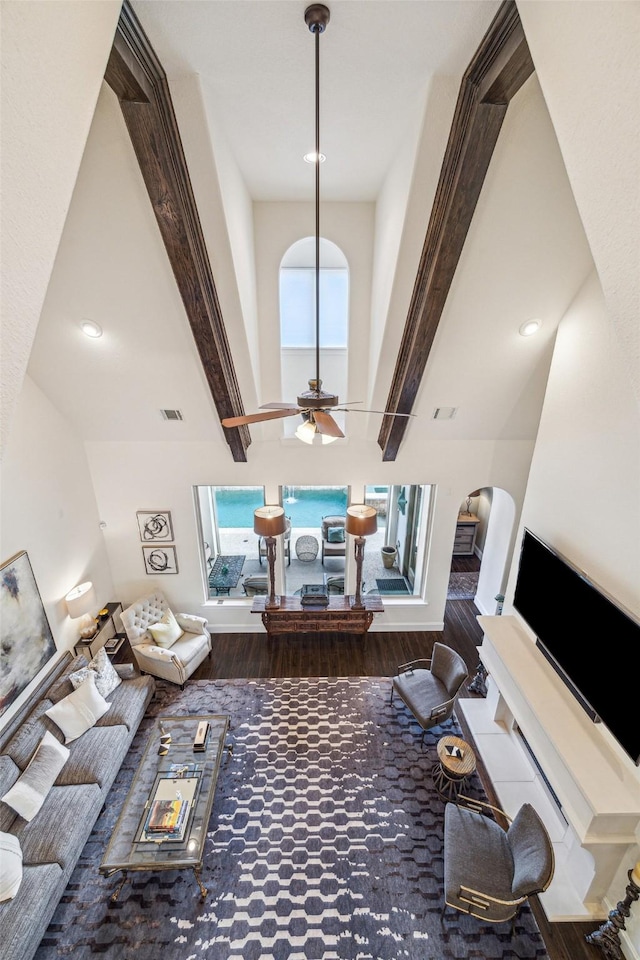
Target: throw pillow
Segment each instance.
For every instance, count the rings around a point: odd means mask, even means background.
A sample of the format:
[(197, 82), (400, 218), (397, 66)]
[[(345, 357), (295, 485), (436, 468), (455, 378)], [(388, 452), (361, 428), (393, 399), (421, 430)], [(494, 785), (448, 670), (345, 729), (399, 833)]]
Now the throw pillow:
[(148, 630), (151, 634), (156, 644), (165, 648), (169, 648), (182, 636), (184, 632), (177, 622), (176, 618), (171, 610), (167, 609), (161, 620), (149, 626)]
[(26, 821), (31, 821), (41, 808), (48, 793), (69, 756), (70, 751), (57, 740), (50, 732), (46, 732), (28, 765), (17, 781), (1, 799), (20, 815)]
[(345, 542), (345, 529), (341, 526), (336, 527), (328, 527), (328, 534), (327, 538), (329, 543), (338, 543)]
[(105, 698), (111, 694), (122, 681), (113, 666), (103, 646), (91, 660), (88, 665), (70, 674), (69, 679), (75, 691), (87, 678), (90, 671), (95, 672), (95, 681), (98, 692)]
[(87, 679), (83, 681), (77, 689), (62, 700), (44, 712), (61, 730), (65, 738), (65, 743), (69, 743), (79, 737), (89, 729), (94, 726), (98, 719), (106, 713), (110, 705), (97, 690), (95, 680), (95, 671), (89, 671)]
[(12, 899), (16, 896), (21, 883), (23, 873), (22, 860), (22, 853), (18, 837), (12, 834), (2, 832), (0, 836), (0, 860), (2, 867), (0, 874), (0, 903)]

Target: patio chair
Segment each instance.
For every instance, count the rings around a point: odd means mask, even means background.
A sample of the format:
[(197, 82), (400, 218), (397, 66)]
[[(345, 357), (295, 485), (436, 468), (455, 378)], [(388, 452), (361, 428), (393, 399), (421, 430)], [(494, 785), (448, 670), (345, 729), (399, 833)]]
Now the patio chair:
[(330, 515), (323, 517), (321, 524), (321, 562), (323, 565), (326, 557), (346, 557), (346, 535), (345, 528), (346, 516)]
[(255, 575), (245, 577), (242, 585), (246, 596), (267, 595), (269, 591), (268, 576)]

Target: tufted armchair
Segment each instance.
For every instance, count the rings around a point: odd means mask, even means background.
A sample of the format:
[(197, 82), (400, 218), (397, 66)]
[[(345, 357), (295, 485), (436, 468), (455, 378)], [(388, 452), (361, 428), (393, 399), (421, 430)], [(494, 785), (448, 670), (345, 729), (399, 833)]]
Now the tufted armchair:
[(174, 615), (182, 634), (169, 646), (163, 646), (156, 642), (149, 631), (150, 627), (161, 622), (169, 610), (169, 605), (161, 591), (156, 590), (147, 596), (137, 600), (122, 612), (121, 619), (138, 665), (141, 672), (178, 684), (183, 688), (186, 681), (207, 656), (211, 655), (212, 644), (206, 618), (182, 613)]

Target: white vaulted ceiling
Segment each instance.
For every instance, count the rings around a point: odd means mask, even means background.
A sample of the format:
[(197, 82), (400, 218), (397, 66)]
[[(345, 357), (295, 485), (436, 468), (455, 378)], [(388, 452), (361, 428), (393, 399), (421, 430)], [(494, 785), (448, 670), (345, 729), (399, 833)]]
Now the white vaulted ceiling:
[[(277, 318), (265, 308), (261, 276), (270, 245), (253, 234), (254, 224), (313, 203), (313, 169), (301, 158), (313, 145), (313, 39), (304, 22), (305, 2), (263, 0), (135, 0), (132, 5), (169, 79), (245, 409), (280, 398), (267, 355), (277, 335)], [(85, 440), (216, 440), (224, 438), (115, 94), (103, 84), (29, 364), (29, 374)], [(333, 0), (330, 23), (321, 40), (321, 146), (328, 158), (321, 171), (322, 198), (338, 221), (361, 205), (369, 226), (360, 238), (373, 271), (360, 309), (362, 338), (368, 346), (355, 352), (356, 399), (385, 404), (461, 78), (500, 4), (491, 0)], [(448, 300), (416, 406), (421, 430), (429, 430), (434, 406), (453, 405), (462, 411), (450, 428), (457, 436), (534, 439), (556, 326), (591, 267), (590, 254), (538, 80), (534, 74), (510, 105)], [(518, 336), (518, 326), (532, 315), (543, 316), (543, 334), (527, 342)], [(84, 317), (99, 321), (106, 333), (100, 341), (86, 341), (77, 326)], [(375, 440), (379, 423), (353, 417), (346, 431)], [(185, 421), (169, 425), (158, 415), (161, 408), (180, 408)], [(277, 426), (251, 427), (253, 439), (279, 437)], [(309, 371), (300, 372), (304, 390)]]

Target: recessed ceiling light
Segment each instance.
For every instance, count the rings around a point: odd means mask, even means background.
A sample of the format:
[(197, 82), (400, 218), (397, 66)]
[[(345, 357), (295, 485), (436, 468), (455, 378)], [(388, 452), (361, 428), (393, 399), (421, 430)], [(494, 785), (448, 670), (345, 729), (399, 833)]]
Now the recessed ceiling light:
[[(315, 151), (305, 154), (303, 158), (305, 162), (310, 163), (315, 163), (317, 155)], [(321, 153), (319, 155), (320, 163), (322, 163), (326, 160), (326, 156)]]
[(519, 328), (519, 332), (521, 336), (526, 337), (533, 335), (539, 330), (542, 324), (541, 320), (534, 318), (521, 324)]
[(100, 338), (103, 334), (102, 326), (93, 320), (83, 320), (80, 326), (85, 335), (91, 338)]

